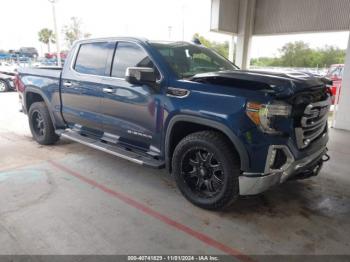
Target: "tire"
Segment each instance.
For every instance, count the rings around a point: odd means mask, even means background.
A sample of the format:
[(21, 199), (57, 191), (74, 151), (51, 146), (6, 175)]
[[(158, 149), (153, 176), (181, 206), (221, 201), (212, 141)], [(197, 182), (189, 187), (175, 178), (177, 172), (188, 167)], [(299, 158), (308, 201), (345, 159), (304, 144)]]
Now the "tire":
[(0, 79), (0, 94), (1, 92), (5, 92), (9, 91), (10, 87), (9, 89), (9, 83), (8, 85), (7, 81)]
[(48, 109), (44, 102), (34, 102), (30, 107), (28, 115), (30, 129), (33, 137), (35, 141), (42, 145), (49, 145), (53, 144), (59, 140), (59, 136), (55, 132), (55, 131)]
[(218, 132), (212, 131), (201, 131), (189, 135), (182, 139), (175, 148), (172, 160), (173, 173), (178, 187), (185, 198), (195, 205), (205, 209), (216, 210), (227, 208), (239, 197), (239, 186), (238, 177), (240, 173), (240, 166), (238, 156), (224, 135)]

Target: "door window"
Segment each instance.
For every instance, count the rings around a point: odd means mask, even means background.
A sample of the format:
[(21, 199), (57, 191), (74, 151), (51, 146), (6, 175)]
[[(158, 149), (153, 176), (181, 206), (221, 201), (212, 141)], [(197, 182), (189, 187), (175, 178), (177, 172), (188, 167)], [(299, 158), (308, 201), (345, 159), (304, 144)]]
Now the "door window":
[(97, 42), (95, 43), (89, 43), (81, 45), (79, 51), (75, 64), (74, 69), (78, 72), (87, 74), (98, 75), (103, 76), (107, 74), (105, 73), (107, 58), (108, 58), (109, 50), (112, 47), (106, 42)]
[(149, 67), (154, 68), (153, 62), (150, 59), (147, 53), (139, 46), (133, 43), (125, 42), (118, 42), (113, 62), (111, 77), (125, 78), (125, 75), (127, 67)]

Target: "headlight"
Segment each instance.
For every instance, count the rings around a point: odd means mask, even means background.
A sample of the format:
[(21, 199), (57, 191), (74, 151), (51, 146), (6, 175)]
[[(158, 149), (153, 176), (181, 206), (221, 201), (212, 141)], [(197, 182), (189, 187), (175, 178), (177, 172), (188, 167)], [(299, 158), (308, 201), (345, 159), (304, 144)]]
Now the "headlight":
[(277, 134), (281, 133), (278, 130), (274, 129), (272, 125), (275, 118), (278, 117), (286, 117), (290, 116), (291, 112), (291, 106), (283, 102), (274, 102), (270, 104), (264, 104), (253, 102), (248, 102), (246, 108), (246, 113), (249, 118), (265, 133), (272, 134)]

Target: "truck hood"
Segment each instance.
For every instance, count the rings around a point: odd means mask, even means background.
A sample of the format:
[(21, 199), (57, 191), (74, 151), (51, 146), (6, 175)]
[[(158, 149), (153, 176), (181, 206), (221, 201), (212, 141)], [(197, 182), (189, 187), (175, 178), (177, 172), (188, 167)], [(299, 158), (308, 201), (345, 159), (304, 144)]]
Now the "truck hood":
[(252, 70), (239, 70), (235, 71), (225, 71), (209, 73), (198, 74), (189, 79), (193, 81), (218, 85), (229, 86), (253, 90), (257, 90), (269, 93), (277, 97), (287, 97), (299, 92), (311, 91), (326, 87), (325, 84), (332, 84), (331, 80), (326, 78), (299, 71), (290, 71), (276, 72)]

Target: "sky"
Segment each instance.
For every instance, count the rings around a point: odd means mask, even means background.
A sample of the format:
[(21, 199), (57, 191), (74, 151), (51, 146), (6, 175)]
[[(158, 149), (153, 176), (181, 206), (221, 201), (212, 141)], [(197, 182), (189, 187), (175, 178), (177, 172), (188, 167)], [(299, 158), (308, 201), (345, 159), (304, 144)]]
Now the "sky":
[[(56, 9), (59, 32), (62, 31), (63, 26), (69, 23), (70, 17), (79, 17), (83, 23), (83, 31), (90, 33), (92, 37), (126, 36), (140, 36), (155, 40), (183, 40), (190, 41), (194, 33), (199, 33), (210, 39), (220, 42), (230, 40), (232, 36), (218, 33), (210, 32), (210, 14), (211, 0), (57, 0)], [(53, 29), (52, 7), (48, 0), (1, 0), (0, 5), (1, 10), (0, 21), (0, 49), (17, 49), (23, 46), (33, 46), (37, 48), (40, 54), (47, 51), (47, 47), (38, 41), (38, 31), (45, 27)], [(344, 31), (339, 33), (327, 33), (258, 37), (253, 37), (252, 50), (252, 57), (271, 56), (278, 55), (278, 49), (288, 42), (302, 40), (308, 43), (315, 48), (326, 45), (333, 45), (345, 49), (347, 45), (349, 33)], [(64, 38), (61, 32), (60, 39), (64, 48)], [(8, 13), (3, 10), (10, 10)]]

